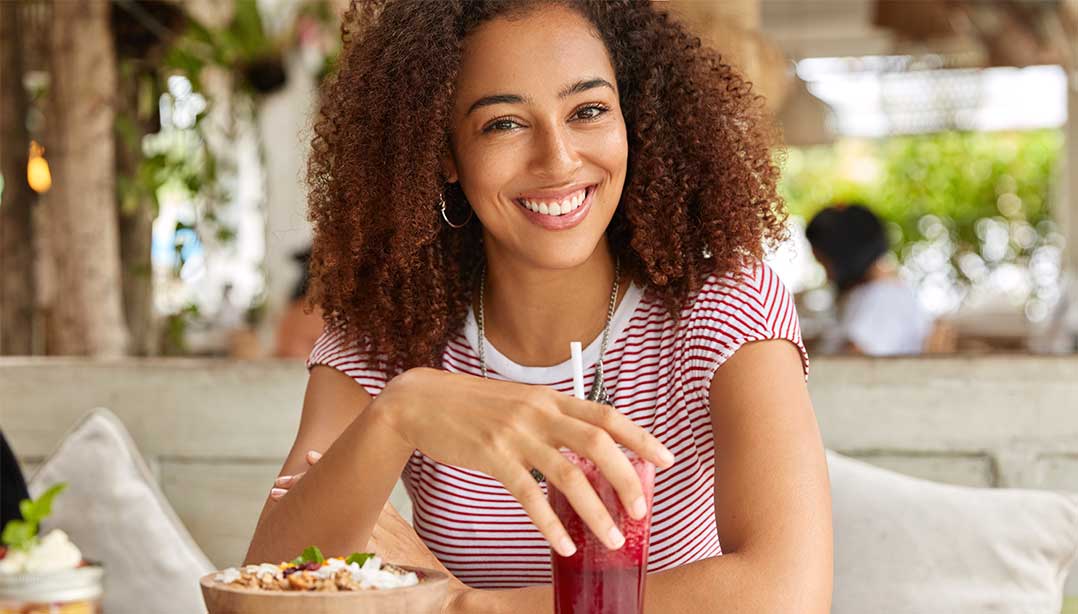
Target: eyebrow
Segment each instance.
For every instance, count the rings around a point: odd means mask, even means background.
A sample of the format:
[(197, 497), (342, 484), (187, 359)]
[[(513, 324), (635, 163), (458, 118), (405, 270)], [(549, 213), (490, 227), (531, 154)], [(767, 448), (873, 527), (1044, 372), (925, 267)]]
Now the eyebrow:
[[(516, 94), (496, 94), (481, 98), (471, 105), (467, 111), (466, 117), (479, 108), (500, 104), (514, 104), (531, 103), (530, 98)], [(613, 85), (605, 79), (597, 77), (578, 81), (562, 89), (558, 94), (559, 100), (588, 90), (600, 87), (605, 87), (615, 92)]]

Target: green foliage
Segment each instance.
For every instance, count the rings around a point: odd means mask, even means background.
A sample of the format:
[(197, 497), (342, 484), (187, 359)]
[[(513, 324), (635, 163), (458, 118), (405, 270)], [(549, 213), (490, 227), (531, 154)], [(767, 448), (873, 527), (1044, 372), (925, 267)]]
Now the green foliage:
[(169, 356), (177, 356), (189, 354), (189, 347), (187, 341), (187, 332), (191, 325), (201, 318), (200, 310), (196, 304), (188, 304), (177, 312), (167, 315), (164, 320), (164, 325), (162, 329), (162, 354)]
[(276, 45), (266, 36), (255, 0), (238, 0), (235, 4), (235, 11), (232, 21), (221, 29), (211, 29), (189, 16), (186, 29), (177, 45), (173, 46), (165, 56), (164, 66), (187, 75), (194, 83), (198, 81), (202, 69), (208, 66), (219, 66), (231, 69), (257, 58), (276, 53)]
[[(832, 146), (788, 150), (780, 190), (791, 213), (807, 220), (830, 202), (861, 202), (872, 208), (891, 227), (894, 250), (901, 260), (912, 244), (935, 238), (926, 234), (925, 216), (939, 218), (955, 247), (952, 261), (966, 253), (983, 251), (977, 223), (989, 217), (1012, 227), (1029, 224), (1041, 235), (1037, 241), (1010, 245), (1003, 262), (1020, 262), (1043, 241), (1051, 219), (1050, 202), (1064, 138), (1058, 129), (1027, 132), (991, 133), (952, 132), (891, 138), (877, 141), (843, 140)], [(954, 266), (960, 280), (966, 281), (959, 267)]]

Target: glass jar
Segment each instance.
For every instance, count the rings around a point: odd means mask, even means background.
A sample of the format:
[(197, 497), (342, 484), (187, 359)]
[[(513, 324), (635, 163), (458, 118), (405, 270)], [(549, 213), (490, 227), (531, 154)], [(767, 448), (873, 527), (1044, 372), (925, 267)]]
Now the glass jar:
[(46, 573), (22, 574), (0, 574), (0, 614), (102, 614), (101, 601), (103, 590), (103, 569), (95, 564), (77, 568)]

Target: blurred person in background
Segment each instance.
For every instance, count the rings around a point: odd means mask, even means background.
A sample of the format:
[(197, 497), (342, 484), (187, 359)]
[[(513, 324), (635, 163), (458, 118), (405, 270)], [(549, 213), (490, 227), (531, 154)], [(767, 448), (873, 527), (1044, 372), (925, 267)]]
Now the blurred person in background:
[(309, 356), (323, 330), (323, 319), (321, 309), (315, 305), (309, 313), (306, 308), (309, 279), (309, 260), (312, 251), (308, 248), (294, 254), (293, 258), (301, 266), (301, 276), (293, 290), (288, 306), (278, 325), (274, 356), (280, 358), (295, 358), (304, 359)]
[(882, 221), (865, 206), (858, 204), (834, 204), (815, 214), (805, 231), (815, 257), (825, 268), (828, 278), (836, 286), (837, 326), (824, 334), (819, 350), (826, 353), (855, 353), (876, 356), (920, 354), (928, 348), (933, 330), (933, 320), (921, 305), (913, 289), (901, 278), (888, 258), (889, 242)]

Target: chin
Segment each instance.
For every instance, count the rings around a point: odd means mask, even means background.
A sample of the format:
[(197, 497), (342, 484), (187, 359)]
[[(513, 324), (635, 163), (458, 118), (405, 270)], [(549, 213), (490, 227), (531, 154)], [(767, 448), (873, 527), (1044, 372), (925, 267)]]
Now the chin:
[(597, 234), (593, 236), (551, 241), (535, 241), (524, 247), (523, 254), (526, 260), (538, 268), (552, 270), (571, 270), (584, 264), (595, 255), (595, 251), (599, 247), (601, 236)]

